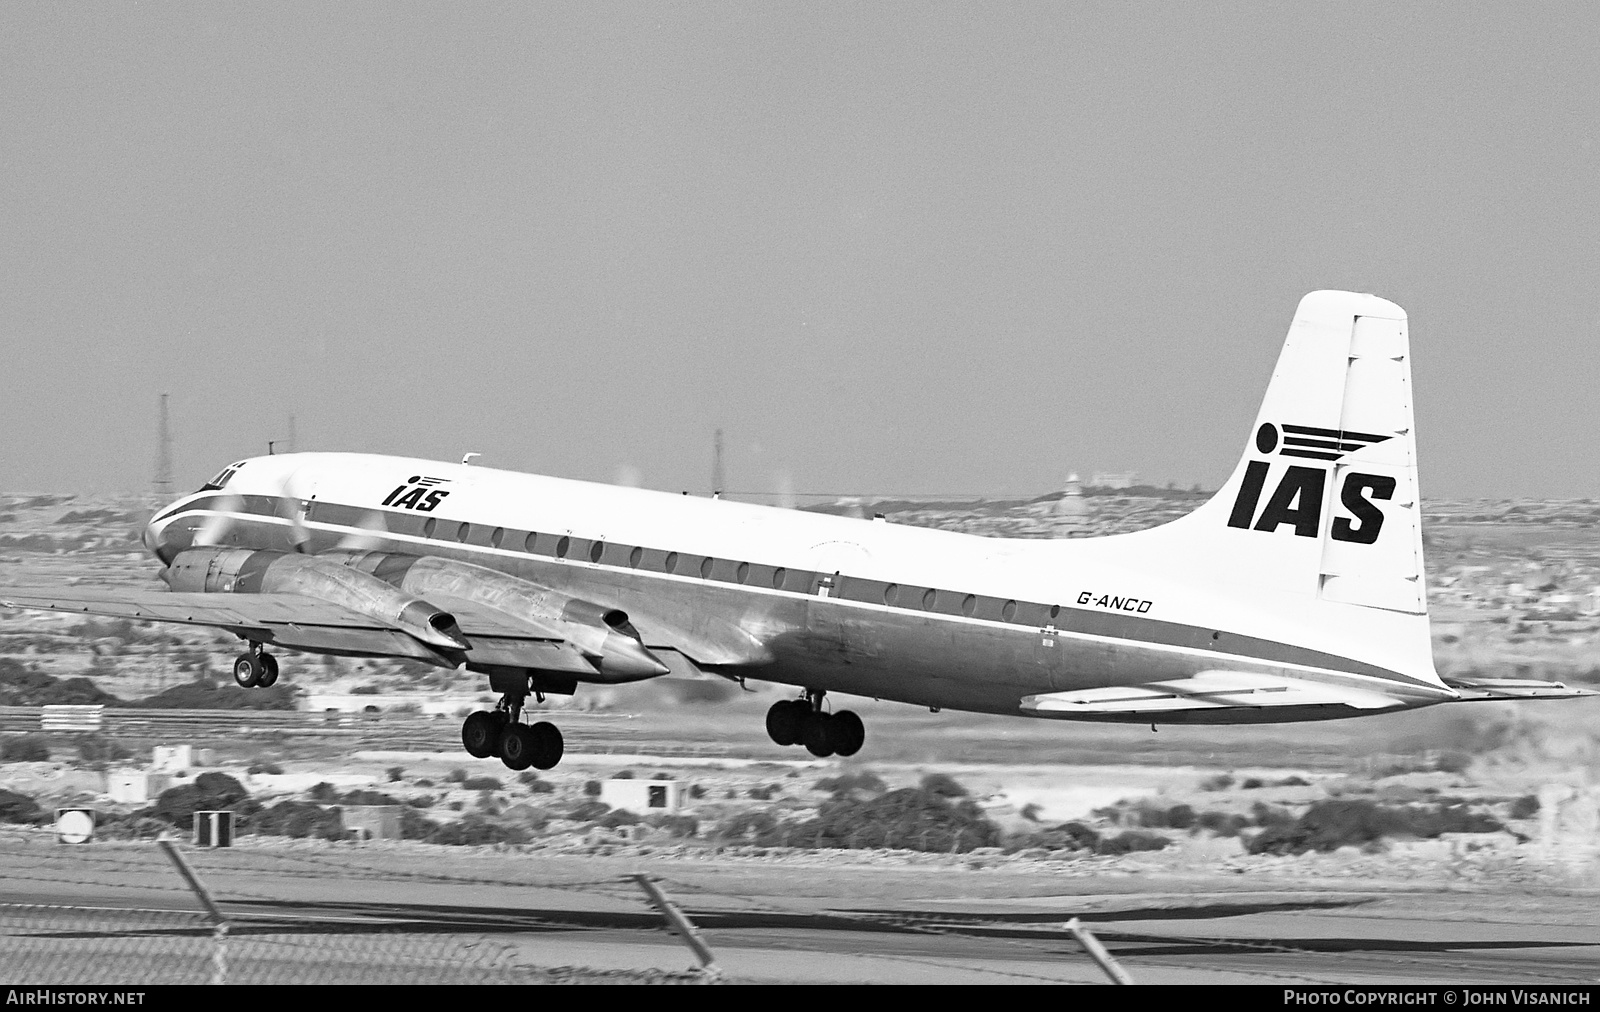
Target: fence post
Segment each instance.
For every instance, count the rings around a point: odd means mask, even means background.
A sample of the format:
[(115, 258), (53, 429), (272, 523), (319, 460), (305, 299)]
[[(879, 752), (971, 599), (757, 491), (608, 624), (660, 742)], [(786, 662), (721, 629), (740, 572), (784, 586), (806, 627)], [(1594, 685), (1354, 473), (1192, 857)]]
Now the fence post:
[(640, 873), (630, 876), (645, 893), (649, 901), (661, 912), (671, 928), (677, 932), (701, 964), (701, 969), (713, 979), (720, 979), (723, 973), (715, 964), (713, 955), (690, 920), (660, 889), (649, 874)]
[(225, 984), (227, 975), (226, 954), (226, 943), (229, 925), (227, 920), (203, 883), (194, 873), (170, 839), (164, 834), (157, 841), (158, 845), (172, 862), (181, 876), (197, 897), (213, 924), (213, 969), (212, 984)]
[(1092, 933), (1082, 925), (1078, 918), (1074, 917), (1066, 923), (1065, 927), (1074, 936), (1100, 968), (1116, 985), (1133, 985), (1134, 981)]

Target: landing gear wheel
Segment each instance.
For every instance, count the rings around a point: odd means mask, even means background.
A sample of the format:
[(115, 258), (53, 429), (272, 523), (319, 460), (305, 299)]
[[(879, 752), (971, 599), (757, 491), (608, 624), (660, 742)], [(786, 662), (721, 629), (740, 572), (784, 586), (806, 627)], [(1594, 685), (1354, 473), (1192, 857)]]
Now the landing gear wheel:
[(252, 688), (258, 686), (263, 673), (263, 669), (256, 655), (252, 652), (247, 652), (238, 656), (233, 665), (233, 673), (236, 683), (242, 688)]
[(272, 686), (277, 680), (279, 671), (278, 664), (274, 656), (263, 652), (259, 658), (261, 670), (257, 683), (258, 687), (266, 688)]
[(556, 726), (548, 722), (538, 722), (529, 729), (534, 739), (533, 757), (531, 765), (536, 769), (545, 770), (551, 769), (559, 763), (564, 753), (564, 738)]
[(512, 724), (505, 728), (501, 735), (499, 752), (504, 765), (514, 771), (524, 770), (533, 764), (539, 744), (534, 730), (526, 725)]
[(497, 714), (482, 710), (471, 713), (465, 720), (461, 732), (463, 744), (467, 752), (476, 758), (487, 758), (494, 755), (504, 728), (503, 721), (495, 719)]
[(864, 744), (865, 732), (863, 721), (852, 711), (839, 711), (828, 718), (828, 738), (833, 747), (834, 754), (843, 757), (854, 756)]
[(772, 740), (780, 746), (788, 746), (800, 743), (805, 719), (809, 713), (809, 707), (806, 703), (796, 700), (784, 700), (775, 703), (770, 707), (766, 717), (766, 730)]
[(827, 758), (835, 753), (832, 730), (832, 721), (829, 715), (819, 712), (812, 712), (805, 715), (805, 719), (802, 725), (802, 737), (801, 742), (810, 753), (819, 758)]

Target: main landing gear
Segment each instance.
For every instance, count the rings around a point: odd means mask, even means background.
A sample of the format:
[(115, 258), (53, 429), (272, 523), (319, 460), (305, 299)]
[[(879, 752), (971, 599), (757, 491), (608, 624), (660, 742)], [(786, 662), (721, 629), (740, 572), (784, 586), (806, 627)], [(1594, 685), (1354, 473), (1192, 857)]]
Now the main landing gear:
[(509, 769), (521, 771), (531, 767), (541, 770), (551, 769), (558, 764), (564, 753), (564, 740), (558, 728), (549, 722), (539, 722), (530, 726), (520, 722), (523, 698), (507, 694), (494, 711), (475, 711), (466, 718), (462, 727), (462, 741), (467, 752), (477, 758), (499, 757)]
[(780, 745), (802, 744), (813, 755), (823, 759), (834, 754), (845, 758), (856, 754), (864, 744), (865, 734), (863, 722), (853, 711), (824, 712), (821, 707), (826, 692), (807, 690), (803, 699), (778, 701), (769, 709), (766, 719), (766, 728), (773, 741)]
[(233, 674), (237, 684), (243, 688), (269, 687), (276, 683), (279, 670), (275, 657), (264, 651), (260, 643), (251, 641), (248, 650), (237, 657), (233, 665)]

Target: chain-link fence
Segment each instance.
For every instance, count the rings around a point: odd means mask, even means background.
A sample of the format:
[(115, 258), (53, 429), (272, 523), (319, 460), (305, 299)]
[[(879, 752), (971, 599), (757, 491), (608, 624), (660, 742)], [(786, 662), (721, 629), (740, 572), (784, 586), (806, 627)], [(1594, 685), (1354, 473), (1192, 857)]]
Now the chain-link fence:
[(716, 980), (714, 975), (691, 972), (620, 970), (527, 965), (507, 946), (488, 941), (475, 942), (443, 933), (386, 930), (372, 927), (257, 918), (215, 924), (204, 914), (178, 911), (0, 903), (0, 979), (31, 985), (238, 984), (393, 984), (704, 983)]

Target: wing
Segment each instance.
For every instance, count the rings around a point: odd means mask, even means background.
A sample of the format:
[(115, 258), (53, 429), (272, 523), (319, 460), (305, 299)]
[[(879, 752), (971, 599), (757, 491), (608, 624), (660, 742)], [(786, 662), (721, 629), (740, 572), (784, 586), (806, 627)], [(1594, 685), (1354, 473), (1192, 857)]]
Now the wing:
[(1370, 711), (1404, 706), (1403, 701), (1378, 692), (1272, 674), (1229, 671), (1205, 671), (1190, 677), (1134, 685), (1073, 690), (1028, 696), (1021, 701), (1022, 711), (1038, 716), (1065, 719), (1142, 722), (1240, 723), (1306, 719), (1306, 715), (1330, 717), (1349, 715), (1351, 710)]
[[(219, 628), (245, 639), (289, 649), (415, 659), (454, 667), (455, 663), (409, 635), (355, 611), (312, 596), (282, 593), (252, 594), (182, 593), (162, 591), (77, 591), (52, 588), (0, 588), (0, 607), (96, 615), (152, 622), (167, 622)], [(462, 599), (430, 597), (431, 601), (455, 614), (459, 628), (471, 643), (467, 659), (477, 663), (516, 666), (577, 675), (594, 675), (596, 667), (555, 629), (530, 619), (514, 618)]]

